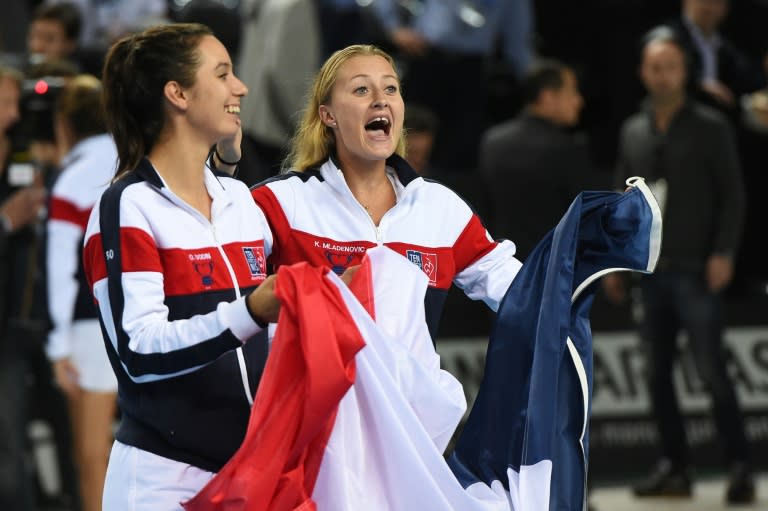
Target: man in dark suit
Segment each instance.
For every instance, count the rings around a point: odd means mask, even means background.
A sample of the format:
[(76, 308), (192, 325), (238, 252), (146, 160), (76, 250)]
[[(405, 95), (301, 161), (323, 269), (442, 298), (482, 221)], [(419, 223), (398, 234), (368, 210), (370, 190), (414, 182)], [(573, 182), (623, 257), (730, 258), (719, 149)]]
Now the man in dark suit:
[(516, 243), (519, 257), (525, 258), (544, 235), (554, 227), (577, 194), (596, 181), (585, 137), (571, 133), (570, 129), (578, 123), (583, 101), (575, 72), (565, 64), (554, 60), (542, 60), (531, 69), (524, 79), (522, 85), (524, 108), (516, 118), (491, 127), (483, 136), (479, 157), (479, 169), (487, 183), (492, 205), (490, 229), (496, 237), (507, 237)]
[(753, 61), (747, 54), (720, 32), (720, 28), (728, 14), (730, 0), (682, 0), (682, 13), (679, 18), (668, 23), (689, 55), (689, 86), (694, 98), (717, 108), (733, 118), (739, 115), (739, 99), (742, 95), (753, 92), (765, 86), (765, 76), (758, 62)]

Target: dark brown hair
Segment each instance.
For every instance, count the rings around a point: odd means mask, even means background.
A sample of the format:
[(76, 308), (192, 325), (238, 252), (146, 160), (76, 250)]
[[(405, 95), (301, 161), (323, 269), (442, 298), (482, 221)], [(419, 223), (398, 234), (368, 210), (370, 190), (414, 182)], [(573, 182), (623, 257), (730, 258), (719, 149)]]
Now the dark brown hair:
[(535, 103), (543, 91), (547, 90), (556, 91), (560, 90), (565, 84), (565, 72), (572, 69), (568, 65), (556, 59), (549, 58), (538, 60), (526, 74), (521, 83), (521, 93), (522, 99), (525, 105), (529, 105)]
[(178, 23), (153, 27), (141, 32), (130, 35), (116, 42), (110, 49), (106, 57), (102, 79), (102, 98), (107, 128), (114, 138), (118, 153), (117, 175), (135, 169), (146, 154), (152, 149), (164, 125), (165, 115), (163, 88), (167, 82), (176, 81), (183, 87), (194, 86), (196, 72), (200, 64), (200, 55), (197, 48), (202, 37), (213, 34), (205, 25)]

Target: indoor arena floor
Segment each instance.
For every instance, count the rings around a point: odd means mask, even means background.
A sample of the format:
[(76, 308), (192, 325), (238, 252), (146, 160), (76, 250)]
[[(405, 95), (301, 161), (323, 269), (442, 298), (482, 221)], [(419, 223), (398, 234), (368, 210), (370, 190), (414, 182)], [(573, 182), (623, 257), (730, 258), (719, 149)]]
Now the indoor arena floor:
[(745, 511), (768, 511), (768, 473), (761, 473), (757, 479), (757, 501), (752, 505), (726, 506), (724, 500), (725, 489), (727, 481), (723, 478), (699, 479), (695, 484), (693, 497), (689, 499), (671, 498), (648, 498), (638, 499), (633, 496), (629, 486), (611, 486), (595, 487), (591, 493), (590, 505), (596, 511), (712, 511), (730, 509)]

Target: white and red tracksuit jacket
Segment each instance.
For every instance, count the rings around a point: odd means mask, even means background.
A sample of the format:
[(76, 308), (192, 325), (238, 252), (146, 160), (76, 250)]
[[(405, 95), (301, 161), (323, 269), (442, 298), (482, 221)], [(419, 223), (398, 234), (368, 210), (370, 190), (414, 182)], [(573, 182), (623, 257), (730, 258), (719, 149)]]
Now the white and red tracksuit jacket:
[(483, 299), (494, 311), (522, 264), (514, 257), (515, 247), (511, 241), (496, 242), (491, 238), (479, 218), (462, 198), (445, 186), (422, 178), (401, 157), (394, 155), (387, 160), (388, 171), (397, 196), (397, 204), (383, 216), (378, 226), (374, 224), (368, 213), (354, 197), (335, 161), (331, 158), (318, 169), (301, 173), (293, 172), (270, 179), (252, 188), (252, 195), (267, 217), (275, 243), (269, 261), (275, 267), (307, 260), (311, 265), (331, 267), (338, 274), (349, 266), (359, 264), (366, 250), (381, 245), (389, 247), (420, 267), (429, 278), (429, 287), (425, 299), (425, 310), (430, 332), (434, 338), (447, 293), (453, 281), (472, 299)]
[[(114, 176), (117, 160), (117, 151), (111, 136), (103, 134), (86, 138), (75, 145), (63, 159), (61, 171), (52, 188), (47, 224), (46, 277), (48, 306), (53, 327), (49, 335), (46, 350), (49, 357), (54, 360), (69, 356), (71, 351), (71, 328), (74, 321), (96, 321), (97, 316), (90, 290), (86, 281), (82, 264), (82, 249), (84, 235), (91, 210)], [(100, 338), (93, 341), (101, 344)]]
[(94, 208), (87, 226), (84, 254), (85, 271), (98, 307), (109, 357), (119, 383), (118, 396), (123, 419), (115, 437), (119, 442), (210, 471), (218, 471), (238, 448), (246, 430), (252, 397), (259, 382), (268, 350), (266, 332), (259, 327), (245, 306), (245, 296), (264, 280), (272, 239), (265, 217), (252, 201), (247, 187), (241, 181), (205, 170), (205, 183), (212, 200), (211, 221), (185, 203), (169, 189), (146, 158), (135, 171), (113, 183)]

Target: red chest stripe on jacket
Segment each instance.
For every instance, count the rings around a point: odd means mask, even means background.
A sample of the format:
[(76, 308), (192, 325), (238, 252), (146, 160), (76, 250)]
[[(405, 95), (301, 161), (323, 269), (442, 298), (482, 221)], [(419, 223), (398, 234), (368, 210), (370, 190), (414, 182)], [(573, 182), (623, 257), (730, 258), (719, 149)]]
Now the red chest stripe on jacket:
[[(162, 268), (159, 256), (153, 240), (145, 231), (137, 228), (122, 228), (120, 232), (121, 246), (121, 266), (123, 272), (138, 272), (142, 271), (159, 272)], [(102, 243), (102, 238), (100, 234), (95, 234), (89, 238), (83, 252), (84, 268), (90, 285), (102, 279), (107, 277), (104, 249)]]
[[(227, 289), (231, 287), (232, 281), (226, 264), (217, 247), (205, 247), (194, 249), (157, 249), (152, 238), (145, 231), (135, 228), (122, 228), (121, 233), (121, 259), (123, 272), (161, 272), (164, 276), (164, 287), (166, 296), (172, 296)], [(224, 245), (223, 249), (232, 266), (241, 287), (250, 287), (260, 284), (266, 276), (266, 265), (263, 240), (256, 240), (252, 242), (240, 242)], [(89, 238), (84, 250), (84, 267), (90, 284), (107, 277), (101, 235), (97, 234)]]
[(376, 244), (368, 241), (338, 241), (314, 235), (302, 231), (292, 230), (290, 238), (290, 242), (282, 246), (279, 260), (274, 258), (274, 263), (278, 266), (305, 261), (314, 266), (319, 266), (329, 268), (338, 274), (350, 266), (359, 264), (368, 249), (376, 246)]
[(73, 203), (64, 199), (53, 197), (50, 202), (49, 217), (52, 220), (57, 220), (67, 222), (75, 225), (79, 227), (84, 231), (86, 229), (91, 210), (90, 207), (80, 209)]
[[(166, 296), (188, 295), (202, 292), (232, 289), (232, 280), (225, 261), (217, 247), (212, 246), (192, 249), (164, 249), (159, 251), (164, 275), (164, 288)], [(250, 287), (260, 284), (266, 276), (266, 259), (262, 240), (243, 243), (241, 242), (225, 245), (223, 249), (233, 268), (240, 287)]]
[[(348, 267), (360, 264), (367, 250), (377, 245), (369, 241), (338, 241), (309, 234), (301, 231), (293, 230), (290, 237), (290, 242), (281, 247), (280, 260), (270, 260), (279, 266), (305, 261), (314, 266), (321, 266), (329, 268), (339, 275)], [(453, 247), (428, 247), (404, 243), (384, 243), (416, 265), (429, 277), (430, 286), (445, 289), (450, 287), (456, 272)]]
[(102, 279), (106, 278), (107, 274), (106, 266), (103, 252), (101, 234), (95, 234), (89, 238), (83, 250), (83, 266), (89, 287), (92, 289), (94, 283)]
[(124, 227), (120, 229), (121, 251), (121, 268), (123, 272), (158, 272), (162, 271), (162, 265), (158, 250), (153, 239), (149, 234), (142, 230), (137, 228)]

